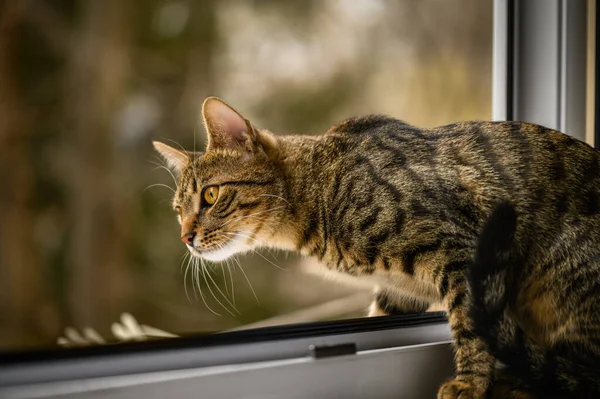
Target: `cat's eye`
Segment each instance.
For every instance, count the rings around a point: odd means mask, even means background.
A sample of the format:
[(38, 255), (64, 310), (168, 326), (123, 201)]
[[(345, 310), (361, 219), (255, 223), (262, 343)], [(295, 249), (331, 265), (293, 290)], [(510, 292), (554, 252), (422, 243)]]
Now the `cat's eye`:
[(205, 189), (203, 194), (204, 200), (207, 205), (213, 205), (216, 201), (218, 197), (219, 189), (217, 186), (210, 186)]

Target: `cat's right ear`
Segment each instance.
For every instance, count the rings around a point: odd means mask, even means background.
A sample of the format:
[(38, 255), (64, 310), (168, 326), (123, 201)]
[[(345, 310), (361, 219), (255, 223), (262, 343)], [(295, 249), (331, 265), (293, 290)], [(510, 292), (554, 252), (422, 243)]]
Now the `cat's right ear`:
[(186, 152), (174, 148), (161, 142), (153, 141), (153, 146), (165, 160), (170, 168), (174, 170), (176, 173), (180, 173), (188, 164), (190, 161), (190, 156)]

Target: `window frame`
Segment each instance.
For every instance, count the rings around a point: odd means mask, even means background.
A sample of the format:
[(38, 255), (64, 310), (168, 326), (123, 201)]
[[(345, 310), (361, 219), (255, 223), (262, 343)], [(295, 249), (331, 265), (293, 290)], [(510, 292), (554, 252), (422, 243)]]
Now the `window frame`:
[[(151, 397), (163, 398), (166, 387), (174, 381), (190, 388), (181, 392), (195, 393), (197, 384), (210, 386), (222, 397), (235, 397), (241, 385), (223, 383), (222, 376), (252, 375), (260, 370), (267, 370), (271, 378), (244, 388), (257, 394), (266, 389), (270, 392), (280, 390), (283, 398), (288, 390), (276, 381), (302, 381), (312, 390), (327, 392), (344, 382), (348, 371), (363, 367), (363, 363), (374, 364), (380, 356), (383, 363), (399, 364), (421, 362), (434, 362), (438, 365), (434, 371), (411, 367), (411, 379), (383, 378), (385, 374), (365, 376), (363, 383), (371, 389), (395, 391), (399, 389), (415, 391), (415, 397), (419, 397), (418, 386), (436, 386), (452, 374), (453, 356), (449, 346), (450, 332), (443, 312), (427, 313), (287, 325), (184, 338), (64, 350), (12, 353), (0, 355), (0, 398), (37, 398), (73, 395), (68, 397), (112, 397), (117, 394), (127, 397), (149, 397), (148, 386), (154, 386)], [(329, 383), (320, 388), (311, 383), (312, 375), (311, 364), (326, 361)], [(391, 373), (397, 375), (395, 369), (386, 368)]]
[(586, 71), (588, 67), (587, 43), (589, 39), (588, 16), (591, 0), (494, 0), (493, 69), (493, 119), (524, 121), (535, 123), (566, 133), (586, 142), (586, 103), (588, 79)]

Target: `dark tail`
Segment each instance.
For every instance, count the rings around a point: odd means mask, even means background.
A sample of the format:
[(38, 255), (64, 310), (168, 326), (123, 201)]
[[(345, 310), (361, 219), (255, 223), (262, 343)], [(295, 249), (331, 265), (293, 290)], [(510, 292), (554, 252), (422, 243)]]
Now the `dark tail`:
[[(473, 300), (472, 316), (478, 325), (484, 325), (491, 328), (490, 323), (497, 323), (499, 318), (506, 309), (508, 297), (506, 279), (506, 273), (516, 260), (514, 240), (517, 224), (517, 215), (513, 206), (507, 202), (502, 202), (495, 208), (485, 224), (480, 234), (475, 255), (474, 264), (470, 271), (469, 277)], [(490, 330), (486, 327), (483, 332)]]
[(516, 296), (518, 273), (525, 265), (526, 254), (521, 253), (515, 240), (518, 216), (514, 206), (508, 202), (502, 202), (493, 211), (483, 228), (478, 241), (473, 267), (470, 271), (469, 281), (472, 292), (471, 316), (474, 321), (476, 335), (482, 336), (496, 357), (506, 365), (515, 377), (517, 385), (523, 385), (543, 397), (593, 397), (600, 398), (600, 358), (588, 352), (579, 356), (571, 346), (558, 344), (552, 349), (543, 348), (537, 344), (517, 325), (509, 310), (509, 304)]

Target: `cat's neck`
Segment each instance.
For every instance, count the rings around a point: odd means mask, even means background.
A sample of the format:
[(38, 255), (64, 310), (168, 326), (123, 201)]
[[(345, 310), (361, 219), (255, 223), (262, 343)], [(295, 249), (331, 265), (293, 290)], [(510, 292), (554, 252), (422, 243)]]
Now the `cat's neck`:
[[(324, 186), (331, 183), (327, 173), (328, 168), (322, 159), (326, 139), (322, 136), (279, 136), (279, 165), (286, 181), (285, 195), (291, 206), (289, 217), (281, 223), (281, 227), (277, 233), (278, 237), (275, 245), (281, 248), (299, 251), (305, 254), (321, 257), (325, 246), (325, 228), (328, 215), (326, 211), (324, 193), (327, 191)], [(335, 157), (328, 153), (328, 162), (333, 162)]]

